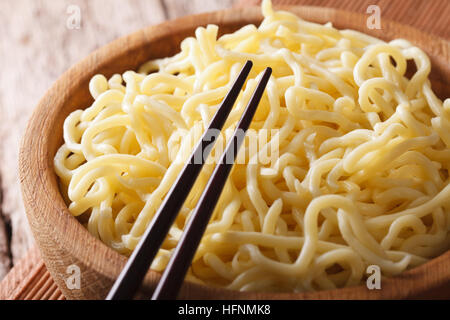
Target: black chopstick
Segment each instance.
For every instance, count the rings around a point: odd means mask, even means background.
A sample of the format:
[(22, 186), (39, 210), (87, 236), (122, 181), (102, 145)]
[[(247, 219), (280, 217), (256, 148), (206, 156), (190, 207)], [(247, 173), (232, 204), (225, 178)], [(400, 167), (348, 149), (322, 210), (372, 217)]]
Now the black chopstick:
[(228, 144), (219, 162), (216, 166), (196, 207), (169, 262), (153, 295), (151, 300), (159, 300), (176, 299), (179, 290), (213, 212), (230, 172), (239, 149), (244, 139), (246, 130), (248, 129), (272, 72), (271, 68), (267, 68), (264, 73), (243, 114), (240, 120), (232, 138)]
[(163, 242), (196, 179), (203, 166), (204, 161), (198, 161), (209, 154), (211, 148), (207, 148), (218, 139), (210, 134), (221, 130), (248, 76), (252, 67), (252, 61), (247, 61), (229, 92), (223, 101), (221, 105), (191, 156), (179, 175), (176, 181), (164, 199), (159, 209), (150, 223), (117, 279), (111, 289), (105, 300), (117, 300), (132, 299), (139, 288), (143, 279)]

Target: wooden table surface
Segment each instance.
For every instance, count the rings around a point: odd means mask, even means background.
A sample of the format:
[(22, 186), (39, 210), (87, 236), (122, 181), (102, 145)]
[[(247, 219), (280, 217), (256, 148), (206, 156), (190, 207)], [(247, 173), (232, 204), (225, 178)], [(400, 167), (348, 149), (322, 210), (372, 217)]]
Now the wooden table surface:
[[(57, 0), (1, 0), (0, 6), (0, 67), (2, 75), (0, 79), (0, 271), (0, 280), (34, 243), (28, 226), (21, 201), (19, 185), (17, 179), (17, 168), (18, 146), (28, 118), (39, 99), (57, 78), (67, 69), (92, 51), (116, 38), (146, 26), (184, 15), (227, 8), (235, 5), (258, 4), (260, 0)], [(274, 0), (273, 3), (316, 5), (345, 9), (365, 13), (369, 5), (376, 4), (381, 8), (381, 17), (411, 25), (430, 33), (450, 40), (450, 0)], [(80, 29), (74, 29), (67, 26), (74, 13), (74, 8), (80, 12)]]

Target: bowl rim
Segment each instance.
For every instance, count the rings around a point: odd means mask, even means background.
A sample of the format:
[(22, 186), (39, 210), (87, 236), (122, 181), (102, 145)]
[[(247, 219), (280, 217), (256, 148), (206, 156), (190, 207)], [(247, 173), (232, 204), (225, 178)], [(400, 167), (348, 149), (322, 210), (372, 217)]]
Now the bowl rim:
[[(52, 126), (51, 122), (75, 88), (83, 85), (104, 63), (101, 58), (112, 53), (116, 58), (133, 49), (138, 50), (142, 45), (141, 40), (151, 43), (170, 35), (175, 31), (194, 29), (198, 26), (213, 22), (219, 25), (243, 25), (261, 19), (260, 7), (250, 6), (188, 16), (147, 27), (113, 41), (93, 52), (69, 69), (56, 81), (39, 102), (30, 119), (23, 137), (19, 157), (19, 174), (23, 200), (32, 230), (42, 251), (46, 251), (45, 243), (41, 241), (37, 229), (45, 229), (53, 241), (60, 244), (63, 248), (77, 259), (96, 272), (104, 275), (111, 280), (115, 279), (126, 262), (126, 257), (118, 253), (90, 234), (87, 229), (70, 214), (58, 188), (55, 189), (57, 178), (53, 168), (53, 154), (41, 133), (44, 126)], [(340, 297), (345, 298), (392, 298), (409, 295), (412, 278), (425, 277), (428, 266), (446, 266), (450, 270), (450, 249), (447, 252), (422, 265), (404, 272), (398, 276), (384, 280), (385, 286), (397, 287), (401, 283), (408, 283), (405, 290), (386, 295), (373, 291), (368, 293), (368, 289), (364, 285), (323, 291), (298, 293), (282, 293), (241, 292), (190, 283), (187, 286), (190, 293), (198, 290), (216, 294), (220, 297), (249, 298), (254, 299), (263, 298), (300, 299)], [(345, 23), (355, 25), (355, 21), (360, 21), (365, 15), (348, 11), (310, 6), (279, 6), (275, 8), (289, 11), (301, 16), (309, 14), (308, 20), (323, 23), (322, 19), (337, 20), (336, 15), (346, 15), (353, 20)], [(393, 30), (401, 30), (404, 35), (414, 35), (420, 39), (413, 42), (431, 43), (440, 52), (450, 53), (450, 44), (446, 40), (427, 34), (410, 27), (383, 18), (383, 23)], [(159, 273), (150, 270), (146, 278), (146, 284), (153, 283), (159, 279)], [(68, 241), (67, 232), (73, 233), (86, 246), (79, 246), (73, 241)], [(450, 271), (443, 273), (444, 281), (450, 281)], [(52, 219), (48, 219), (39, 213), (43, 208)], [(444, 76), (445, 83), (450, 83), (450, 72)], [(36, 203), (46, 205), (40, 210), (36, 207)], [(73, 83), (65, 92), (69, 79)], [(432, 283), (436, 284), (443, 279), (434, 279)], [(93, 254), (102, 259), (92, 259)], [(36, 192), (37, 188), (48, 192)], [(390, 38), (390, 32), (386, 32), (386, 37)], [(29, 150), (37, 151), (30, 154)], [(34, 132), (41, 132), (37, 136)], [(45, 253), (44, 258), (47, 265)], [(228, 20), (224, 21), (225, 16)]]

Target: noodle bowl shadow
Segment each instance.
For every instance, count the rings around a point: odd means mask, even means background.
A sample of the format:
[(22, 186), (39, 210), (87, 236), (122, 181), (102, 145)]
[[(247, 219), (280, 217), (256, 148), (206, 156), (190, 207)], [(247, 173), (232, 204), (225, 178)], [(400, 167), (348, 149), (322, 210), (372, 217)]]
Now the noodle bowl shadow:
[[(87, 229), (70, 214), (58, 187), (58, 182), (53, 166), (53, 158), (62, 141), (63, 120), (73, 111), (81, 106), (89, 106), (92, 102), (88, 84), (92, 76), (99, 73), (107, 77), (129, 70), (135, 70), (143, 63), (150, 59), (170, 56), (178, 52), (180, 41), (193, 34), (198, 25), (217, 24), (221, 34), (231, 32), (246, 24), (258, 24), (262, 19), (259, 8), (247, 7), (186, 17), (144, 29), (115, 41), (93, 53), (65, 73), (44, 96), (30, 119), (23, 141), (20, 153), (20, 178), (24, 202), (30, 224), (47, 268), (60, 289), (68, 299), (103, 299), (126, 262), (126, 258), (104, 244), (89, 233)], [(185, 282), (179, 297), (183, 299), (385, 299), (450, 297), (450, 250), (442, 255), (423, 265), (381, 282), (382, 290), (370, 290), (363, 286), (324, 291), (300, 293), (240, 292), (206, 286)], [(430, 77), (435, 91), (439, 97), (450, 96), (450, 45), (447, 41), (427, 35), (409, 27), (404, 26), (382, 19), (382, 30), (370, 30), (366, 28), (367, 16), (338, 10), (313, 7), (281, 7), (307, 20), (322, 23), (330, 21), (339, 29), (355, 29), (383, 39), (405, 38), (422, 48), (431, 58), (432, 70)], [(139, 297), (148, 297), (154, 288), (160, 276), (158, 272), (148, 271)], [(69, 289), (65, 282), (71, 275), (66, 269), (73, 264), (81, 269), (81, 285), (79, 289)]]

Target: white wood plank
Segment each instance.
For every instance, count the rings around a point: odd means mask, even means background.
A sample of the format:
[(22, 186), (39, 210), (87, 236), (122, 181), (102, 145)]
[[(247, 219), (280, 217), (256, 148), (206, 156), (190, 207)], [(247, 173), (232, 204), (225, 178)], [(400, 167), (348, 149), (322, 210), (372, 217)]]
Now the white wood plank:
[(185, 15), (208, 12), (213, 11), (229, 8), (238, 1), (234, 0), (164, 0), (163, 3), (167, 11), (168, 15), (168, 19), (173, 19)]
[[(11, 223), (12, 229), (11, 249), (13, 261), (17, 261), (27, 250), (33, 242), (27, 223), (21, 201), (19, 185), (17, 181), (17, 163), (19, 143), (27, 121), (33, 108), (53, 82), (67, 69), (95, 49), (118, 37), (148, 25), (158, 23), (166, 19), (159, 0), (135, 0), (131, 1), (115, 0), (13, 0), (15, 1), (0, 1), (0, 63), (2, 74), (0, 82), (0, 172), (2, 179), (3, 201), (1, 210), (6, 221)], [(67, 20), (71, 15), (67, 14), (67, 9), (73, 4), (79, 7), (81, 15), (81, 29), (70, 29), (66, 27)], [(0, 254), (0, 270), (8, 268), (7, 251), (3, 258)], [(3, 231), (0, 235), (0, 248), (5, 247), (5, 237)], [(0, 229), (4, 231), (1, 224)]]

